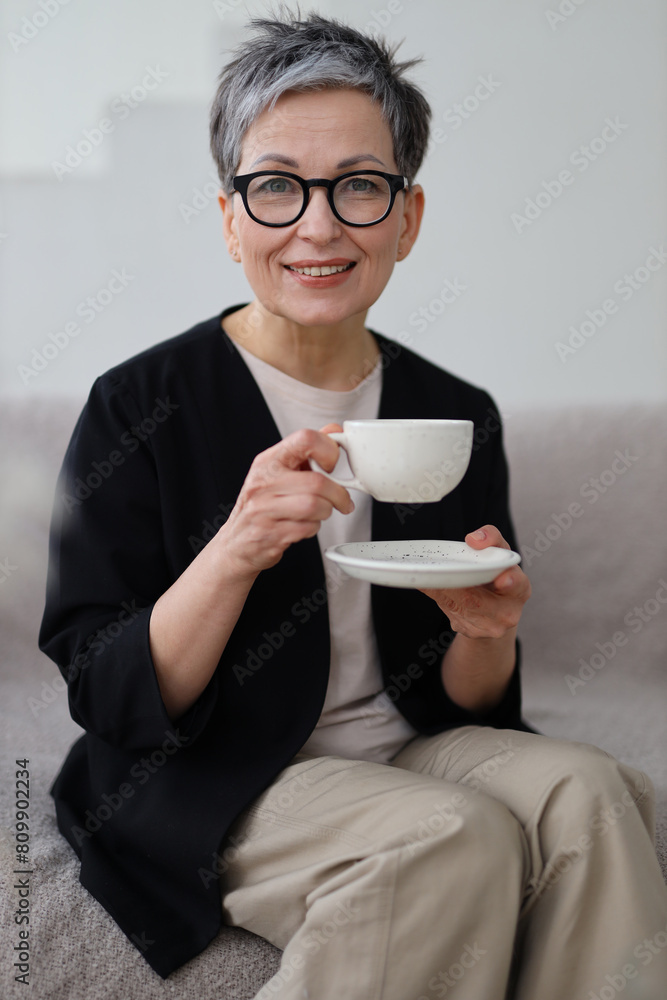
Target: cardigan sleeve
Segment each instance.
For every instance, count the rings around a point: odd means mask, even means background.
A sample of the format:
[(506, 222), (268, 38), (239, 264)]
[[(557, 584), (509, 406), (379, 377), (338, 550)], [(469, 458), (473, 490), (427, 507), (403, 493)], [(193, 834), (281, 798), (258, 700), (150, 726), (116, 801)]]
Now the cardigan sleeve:
[[(162, 700), (149, 645), (149, 622), (154, 603), (173, 582), (169, 571), (162, 530), (160, 479), (154, 455), (154, 437), (161, 432), (158, 423), (153, 437), (140, 431), (144, 414), (122, 380), (109, 373), (95, 382), (68, 446), (58, 482), (52, 517), (46, 602), (39, 638), (40, 647), (58, 666), (67, 683), (71, 718), (86, 730), (114, 746), (130, 749), (158, 746), (174, 728)], [(214, 678), (195, 704), (175, 725), (191, 742), (202, 730), (213, 707), (217, 683)]]

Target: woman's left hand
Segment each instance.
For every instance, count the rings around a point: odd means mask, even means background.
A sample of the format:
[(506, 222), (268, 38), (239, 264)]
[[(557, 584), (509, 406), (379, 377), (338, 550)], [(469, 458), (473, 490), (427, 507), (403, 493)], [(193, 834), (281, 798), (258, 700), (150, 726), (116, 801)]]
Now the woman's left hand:
[[(531, 585), (523, 570), (517, 565), (501, 572), (491, 584), (455, 589), (425, 589), (421, 591), (434, 600), (449, 619), (452, 630), (470, 638), (501, 638), (517, 626), (525, 603), (531, 595)], [(482, 549), (491, 546), (511, 548), (494, 525), (486, 525), (465, 537), (465, 541), (471, 548)]]

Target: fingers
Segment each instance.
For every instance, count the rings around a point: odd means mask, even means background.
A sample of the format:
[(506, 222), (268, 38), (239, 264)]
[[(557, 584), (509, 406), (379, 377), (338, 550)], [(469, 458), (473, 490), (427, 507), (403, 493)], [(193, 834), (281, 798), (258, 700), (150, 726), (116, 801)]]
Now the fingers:
[[(252, 464), (235, 505), (226, 524), (219, 532), (217, 544), (226, 550), (227, 556), (254, 575), (275, 564), (290, 545), (317, 534), (322, 522), (330, 517), (334, 508), (346, 515), (355, 508), (347, 489), (321, 473), (311, 470), (307, 460), (312, 457), (324, 467), (334, 468), (338, 456), (339, 446), (322, 432), (307, 429), (296, 432), (257, 456)], [(332, 431), (339, 426), (327, 425)]]
[[(335, 505), (336, 496), (330, 496), (335, 485), (317, 473), (289, 473), (276, 483), (275, 489), (258, 491), (247, 498), (245, 505), (246, 514), (256, 517), (266, 517), (276, 521), (307, 521), (320, 522), (329, 518)], [(309, 483), (314, 484), (309, 489)]]
[[(531, 584), (527, 577), (517, 565), (499, 574), (491, 584), (473, 587), (441, 590), (423, 590), (425, 594), (433, 599), (448, 617), (453, 630), (464, 634), (472, 638), (483, 637), (499, 638), (518, 625), (524, 605), (531, 595)], [(493, 529), (496, 534), (490, 533), (489, 537), (501, 539), (497, 529)]]
[(472, 638), (500, 638), (518, 625), (525, 600), (521, 597), (508, 597), (493, 593), (484, 586), (452, 590), (438, 590), (424, 591), (434, 600), (449, 619), (452, 629)]
[(249, 478), (244, 498), (246, 503), (251, 499), (260, 497), (268, 510), (282, 498), (287, 498), (291, 502), (302, 496), (318, 498), (326, 503), (326, 517), (330, 516), (332, 507), (344, 514), (350, 513), (354, 509), (354, 505), (347, 490), (320, 473), (309, 470), (284, 471), (267, 482), (262, 476)]
[[(286, 491), (279, 494), (268, 488), (254, 489), (246, 484), (227, 522), (216, 536), (219, 545), (226, 549), (226, 557), (253, 576), (277, 563), (288, 547), (307, 538), (314, 537), (320, 529), (322, 521), (331, 516), (332, 503), (317, 493)], [(310, 473), (289, 473), (293, 478), (311, 475)], [(325, 477), (317, 476), (326, 482)]]
[(489, 584), (487, 585), (487, 589), (504, 597), (520, 600), (524, 603), (530, 597), (531, 591), (531, 584), (526, 575), (517, 565), (509, 569), (504, 571)]
[(241, 573), (254, 577), (260, 572), (273, 566), (279, 561), (288, 547), (298, 542), (315, 536), (320, 527), (320, 521), (310, 521), (278, 520), (267, 517), (253, 517), (250, 523), (241, 522), (233, 526), (231, 518), (215, 537), (224, 550), (226, 561), (241, 567)]
[[(346, 489), (321, 474), (310, 470), (307, 459), (312, 458), (327, 471), (332, 471), (337, 461), (340, 447), (324, 433), (310, 429), (303, 429), (291, 434), (276, 445), (257, 456), (253, 463), (246, 483), (249, 490), (267, 489), (274, 494), (287, 493), (314, 492), (328, 500), (330, 504), (342, 513), (350, 513), (355, 507)], [(340, 425), (326, 425), (332, 430)], [(296, 475), (291, 481), (290, 475)]]
[[(530, 584), (527, 577), (519, 567), (512, 567), (499, 574), (492, 583), (485, 585), (486, 589), (496, 594), (520, 600), (523, 604), (531, 594)], [(490, 546), (504, 548), (509, 550), (510, 546), (495, 526), (487, 524), (465, 536), (465, 541), (470, 547), (480, 550)]]
[[(290, 435), (263, 454), (274, 458), (287, 468), (294, 469), (303, 468), (307, 463), (308, 459), (312, 458), (327, 471), (332, 471), (338, 459), (339, 447), (327, 434), (310, 429), (302, 429)], [(326, 425), (330, 430), (337, 429), (339, 425)]]
[(483, 527), (476, 530), (465, 536), (465, 542), (472, 547), (479, 550), (491, 546), (495, 546), (507, 549), (511, 549), (509, 545), (505, 540), (498, 529), (492, 525), (484, 525)]

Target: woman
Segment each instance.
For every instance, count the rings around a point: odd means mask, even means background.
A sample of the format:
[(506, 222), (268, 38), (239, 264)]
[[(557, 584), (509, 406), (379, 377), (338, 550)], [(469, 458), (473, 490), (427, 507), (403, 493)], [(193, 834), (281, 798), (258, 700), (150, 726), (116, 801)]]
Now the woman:
[[(665, 893), (651, 841), (652, 801), (648, 779), (595, 748), (540, 737), (521, 723), (517, 625), (531, 585), (517, 566), (484, 587), (422, 592), (375, 587), (325, 571), (321, 550), (336, 541), (375, 538), (465, 538), (472, 547), (516, 546), (507, 503), (507, 476), (498, 414), (490, 397), (365, 327), (366, 313), (417, 239), (425, 198), (414, 180), (428, 138), (429, 106), (387, 49), (352, 29), (312, 14), (305, 20), (262, 20), (222, 74), (211, 117), (212, 150), (219, 167), (224, 234), (231, 257), (242, 265), (256, 297), (128, 361), (96, 380), (65, 459), (54, 524), (48, 596), (40, 643), (68, 678), (72, 715), (84, 728), (53, 787), (60, 828), (81, 858), (81, 879), (163, 977), (203, 949), (225, 922), (251, 929), (284, 949), (281, 969), (261, 995), (386, 998), (446, 996), (554, 1000), (596, 994), (666, 922)], [(376, 503), (310, 470), (310, 458), (330, 472), (339, 450), (327, 434), (345, 419), (378, 417), (463, 418), (498, 429), (477, 442), (462, 485), (438, 503), (406, 506)], [(646, 996), (658, 997), (660, 958), (637, 972)], [(624, 819), (601, 826), (621, 802)]]

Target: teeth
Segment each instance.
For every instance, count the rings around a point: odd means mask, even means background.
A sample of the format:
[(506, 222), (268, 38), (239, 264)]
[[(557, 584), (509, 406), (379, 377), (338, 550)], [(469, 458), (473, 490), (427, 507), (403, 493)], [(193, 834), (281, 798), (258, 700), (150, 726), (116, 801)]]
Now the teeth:
[(349, 269), (352, 265), (352, 262), (351, 264), (336, 266), (338, 265), (317, 267), (317, 266), (303, 268), (288, 266), (289, 269), (298, 273), (313, 276), (324, 276), (341, 272)]

